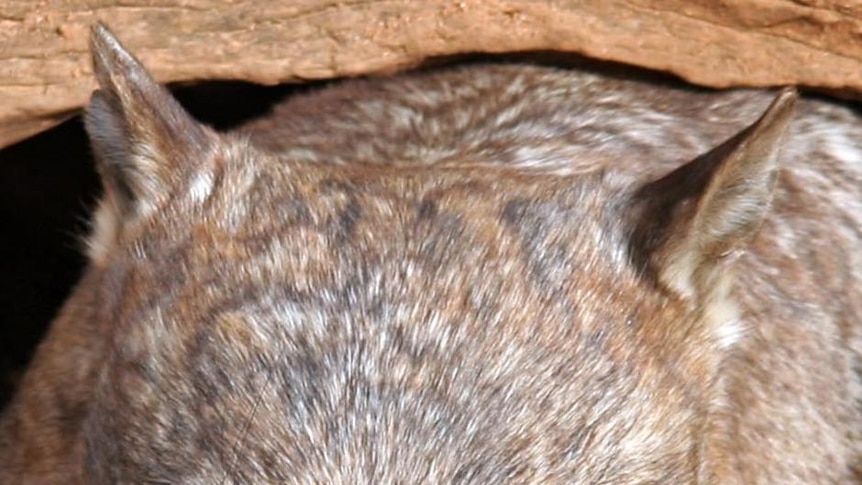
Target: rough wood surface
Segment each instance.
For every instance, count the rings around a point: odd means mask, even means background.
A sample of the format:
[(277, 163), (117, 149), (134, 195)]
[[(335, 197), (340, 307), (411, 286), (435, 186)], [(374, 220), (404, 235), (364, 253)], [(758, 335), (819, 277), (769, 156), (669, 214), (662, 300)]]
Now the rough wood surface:
[(93, 87), (87, 52), (87, 27), (98, 19), (108, 24), (163, 82), (211, 79), (247, 80), (267, 84), (393, 70), (418, 63), (429, 57), (471, 52), (493, 53), (532, 50), (558, 50), (668, 71), (694, 83), (711, 86), (798, 84), (851, 93), (862, 93), (862, 4), (856, 0), (594, 0), (546, 1), (524, 0), (279, 0), (266, 2), (243, 0), (0, 0), (0, 148), (47, 128), (76, 112), (86, 102)]

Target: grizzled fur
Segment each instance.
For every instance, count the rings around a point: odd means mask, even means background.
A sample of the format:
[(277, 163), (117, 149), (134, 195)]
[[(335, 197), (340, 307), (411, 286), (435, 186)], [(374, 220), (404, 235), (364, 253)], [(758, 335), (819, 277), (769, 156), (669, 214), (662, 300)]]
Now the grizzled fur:
[(354, 82), (289, 99), (268, 117), (229, 134), (217, 134), (192, 120), (102, 26), (92, 36), (99, 85), (86, 119), (106, 189), (89, 242), (91, 266), (55, 322), (0, 427), (0, 483), (598, 483), (846, 483), (860, 480), (862, 414), (859, 369), (862, 304), (862, 123), (848, 108), (797, 98), (789, 89), (775, 96), (758, 91), (699, 92), (575, 71), (525, 66), (474, 66), (423, 74)]

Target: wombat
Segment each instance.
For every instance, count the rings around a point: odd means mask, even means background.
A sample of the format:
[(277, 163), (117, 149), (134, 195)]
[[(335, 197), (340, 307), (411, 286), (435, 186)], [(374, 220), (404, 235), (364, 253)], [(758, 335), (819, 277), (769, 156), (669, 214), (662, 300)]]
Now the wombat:
[(224, 134), (194, 121), (104, 27), (96, 26), (91, 44), (99, 86), (86, 113), (86, 125), (105, 188), (89, 240), (90, 266), (50, 329), (0, 426), (0, 482), (7, 484), (48, 483), (250, 484), (505, 483), (666, 484), (699, 483), (846, 483), (862, 480), (862, 386), (860, 380), (862, 293), (862, 122), (848, 107), (798, 97), (794, 89), (713, 92), (578, 70), (519, 64), (473, 65), (354, 81), (288, 98), (265, 117)]

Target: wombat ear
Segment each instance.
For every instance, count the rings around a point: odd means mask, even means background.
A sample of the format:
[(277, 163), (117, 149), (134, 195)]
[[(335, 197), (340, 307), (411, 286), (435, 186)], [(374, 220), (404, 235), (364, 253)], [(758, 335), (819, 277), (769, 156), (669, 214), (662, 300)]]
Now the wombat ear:
[(85, 124), (105, 187), (107, 197), (124, 218), (133, 215), (143, 207), (153, 207), (155, 201), (164, 196), (171, 186), (175, 186), (183, 164), (190, 163), (195, 154), (200, 155), (214, 139), (214, 133), (191, 118), (167, 90), (155, 82), (139, 61), (126, 50), (105, 26), (98, 24), (91, 29), (90, 45), (94, 70), (100, 89), (94, 93), (85, 115)]
[(749, 244), (756, 234), (771, 204), (778, 168), (778, 158), (784, 134), (791, 118), (798, 95), (795, 89), (787, 88), (781, 91), (759, 120), (714, 149), (657, 181), (643, 187), (638, 196), (645, 210), (641, 212), (636, 245), (647, 250), (647, 256), (662, 284), (686, 298), (708, 298), (710, 291), (725, 287), (725, 262)]

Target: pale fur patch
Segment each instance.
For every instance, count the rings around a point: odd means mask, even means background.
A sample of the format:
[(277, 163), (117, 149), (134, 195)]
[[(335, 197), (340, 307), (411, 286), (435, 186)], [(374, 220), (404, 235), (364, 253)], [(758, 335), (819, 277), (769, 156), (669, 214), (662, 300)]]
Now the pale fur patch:
[(682, 248), (674, 251), (672, 257), (664, 263), (661, 272), (661, 279), (665, 285), (686, 299), (692, 299), (696, 297), (696, 292), (693, 277), (697, 269), (698, 261), (695, 252), (686, 248)]
[(189, 194), (194, 202), (204, 202), (210, 197), (214, 188), (214, 176), (212, 172), (208, 171), (202, 171), (195, 174), (189, 185)]
[(105, 266), (109, 254), (115, 245), (117, 240), (120, 225), (117, 208), (107, 199), (103, 199), (99, 203), (98, 207), (94, 213), (91, 225), (92, 229), (90, 236), (85, 240), (87, 256), (93, 265), (100, 266)]
[(746, 328), (740, 318), (739, 308), (736, 302), (728, 296), (724, 296), (706, 306), (704, 314), (704, 319), (709, 328), (712, 329), (713, 335), (718, 346), (722, 349), (726, 349), (730, 348), (740, 341), (746, 332)]
[(700, 275), (714, 281), (696, 283), (699, 271), (704, 271), (695, 252), (687, 249), (677, 250), (675, 256), (666, 263), (661, 274), (662, 281), (672, 290), (687, 300), (699, 302), (702, 323), (708, 328), (716, 344), (722, 349), (730, 348), (741, 339), (745, 332), (745, 328), (741, 320), (738, 306), (731, 296), (731, 289), (733, 277), (733, 270), (726, 268), (713, 267), (705, 270), (719, 272), (711, 278), (706, 275)]

